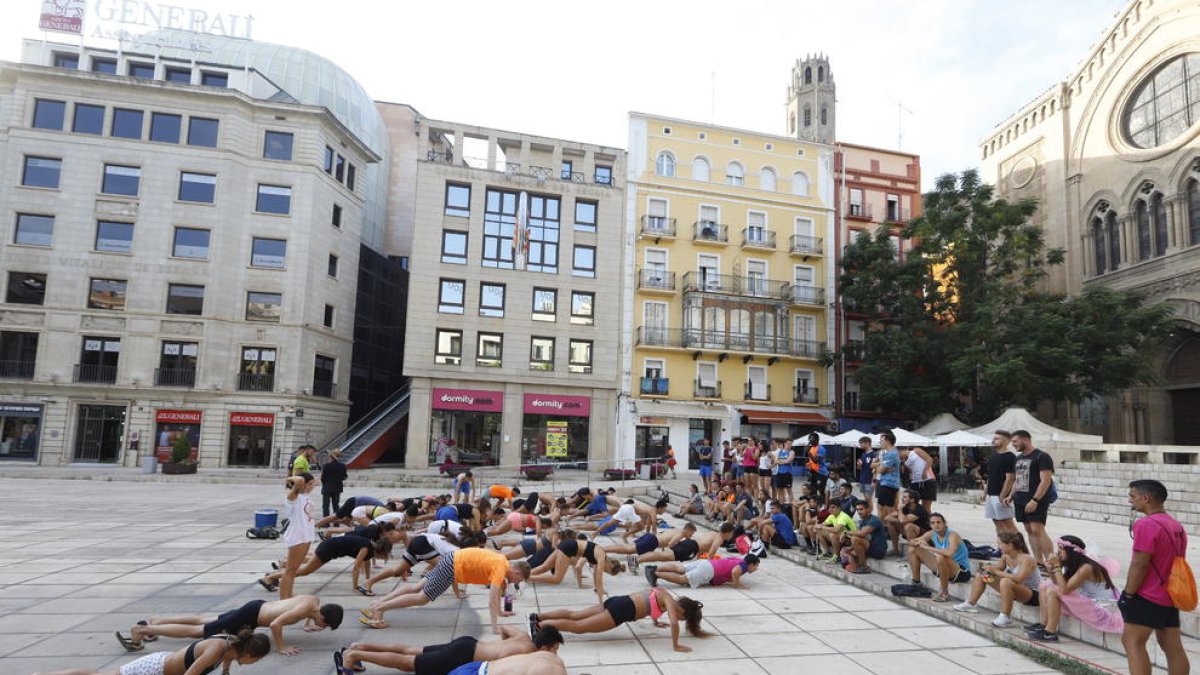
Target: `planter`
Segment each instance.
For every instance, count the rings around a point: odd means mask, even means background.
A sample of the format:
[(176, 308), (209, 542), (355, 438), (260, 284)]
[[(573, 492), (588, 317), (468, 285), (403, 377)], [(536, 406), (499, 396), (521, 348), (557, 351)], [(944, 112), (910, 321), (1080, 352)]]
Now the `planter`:
[(545, 480), (553, 474), (553, 467), (531, 466), (522, 466), (521, 471), (525, 478), (531, 481), (538, 481)]
[(166, 462), (161, 465), (163, 475), (181, 475), (196, 474), (198, 469), (198, 463), (184, 463)]
[(632, 469), (606, 469), (604, 472), (604, 476), (606, 480), (631, 480), (637, 478), (637, 472)]

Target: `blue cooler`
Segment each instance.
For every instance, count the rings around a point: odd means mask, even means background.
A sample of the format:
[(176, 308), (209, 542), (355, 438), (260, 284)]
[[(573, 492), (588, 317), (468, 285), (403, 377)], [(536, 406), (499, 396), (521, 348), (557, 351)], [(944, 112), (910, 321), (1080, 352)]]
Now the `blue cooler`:
[(259, 528), (268, 527), (276, 527), (278, 518), (278, 509), (262, 509), (255, 512), (255, 527)]

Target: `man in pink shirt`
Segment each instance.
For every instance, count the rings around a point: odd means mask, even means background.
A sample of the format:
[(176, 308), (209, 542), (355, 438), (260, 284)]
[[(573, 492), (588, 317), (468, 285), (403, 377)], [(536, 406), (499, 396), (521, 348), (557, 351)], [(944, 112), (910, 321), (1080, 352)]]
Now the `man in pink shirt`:
[(1164, 505), (1169, 492), (1158, 480), (1133, 480), (1129, 485), (1128, 500), (1133, 510), (1145, 515), (1133, 523), (1133, 554), (1124, 590), (1118, 603), (1125, 625), (1121, 640), (1127, 653), (1130, 675), (1150, 675), (1151, 663), (1146, 644), (1153, 633), (1166, 656), (1170, 675), (1182, 675), (1189, 672), (1189, 660), (1181, 639), (1180, 615), (1166, 589), (1166, 582), (1170, 575), (1175, 558), (1187, 554), (1187, 534), (1183, 527), (1165, 511)]

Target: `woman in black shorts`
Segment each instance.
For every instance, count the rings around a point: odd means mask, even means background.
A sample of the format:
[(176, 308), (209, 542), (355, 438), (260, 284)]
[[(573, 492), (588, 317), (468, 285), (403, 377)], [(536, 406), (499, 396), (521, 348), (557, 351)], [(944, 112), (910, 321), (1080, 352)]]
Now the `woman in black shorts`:
[(705, 637), (701, 626), (703, 604), (685, 596), (677, 599), (664, 589), (656, 587), (628, 595), (610, 597), (601, 604), (581, 610), (560, 609), (529, 615), (530, 629), (535, 632), (543, 626), (553, 626), (563, 632), (582, 634), (599, 633), (611, 630), (623, 624), (649, 616), (657, 627), (662, 627), (659, 619), (664, 613), (668, 616), (674, 650), (680, 652), (690, 652), (692, 648), (679, 644), (679, 621), (685, 622), (688, 633), (695, 637)]
[[(297, 577), (307, 576), (319, 569), (325, 564), (337, 558), (346, 557), (355, 558), (352, 570), (352, 586), (361, 593), (363, 589), (359, 584), (360, 574), (369, 572), (369, 561), (377, 556), (386, 559), (392, 550), (392, 542), (385, 537), (375, 541), (355, 535), (345, 535), (325, 540), (318, 545), (313, 554), (308, 557), (296, 573)], [(275, 592), (281, 572), (273, 572), (258, 581), (268, 591)]]
[(574, 565), (581, 556), (592, 568), (595, 591), (599, 597), (604, 598), (603, 577), (602, 570), (613, 576), (626, 570), (625, 566), (615, 558), (608, 558), (606, 550), (595, 542), (584, 539), (568, 539), (564, 538), (545, 562), (532, 570), (530, 581), (556, 585), (562, 582), (569, 568), (575, 566), (578, 587), (583, 589), (582, 567)]

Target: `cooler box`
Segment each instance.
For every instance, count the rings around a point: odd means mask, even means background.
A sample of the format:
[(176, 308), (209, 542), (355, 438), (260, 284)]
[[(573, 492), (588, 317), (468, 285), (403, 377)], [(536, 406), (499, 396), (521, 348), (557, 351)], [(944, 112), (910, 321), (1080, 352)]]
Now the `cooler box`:
[(262, 509), (255, 512), (255, 527), (259, 528), (270, 527), (276, 527), (278, 519), (278, 509)]

